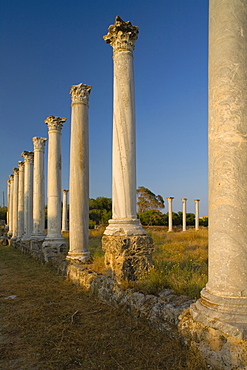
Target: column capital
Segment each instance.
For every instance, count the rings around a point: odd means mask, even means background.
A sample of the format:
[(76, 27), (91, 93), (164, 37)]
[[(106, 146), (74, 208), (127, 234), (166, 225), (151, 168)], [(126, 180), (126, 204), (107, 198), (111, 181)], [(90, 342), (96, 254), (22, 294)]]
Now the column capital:
[(181, 198), (182, 201), (185, 202), (187, 201), (187, 198)]
[(21, 155), (24, 159), (24, 163), (33, 163), (34, 157), (34, 153), (31, 151), (23, 151), (21, 154)]
[(58, 117), (50, 115), (51, 116), (48, 116), (46, 120), (43, 121), (48, 125), (49, 134), (51, 132), (58, 132), (60, 133), (62, 129), (63, 125), (66, 120), (66, 118), (60, 117)]
[(199, 199), (194, 199), (195, 202), (199, 202), (201, 200)]
[(135, 47), (134, 44), (138, 37), (138, 27), (131, 24), (131, 22), (124, 22), (118, 15), (115, 19), (115, 23), (114, 24), (109, 26), (107, 35), (103, 36), (105, 42), (110, 44), (113, 48), (114, 50), (114, 54), (115, 52), (124, 51), (133, 51)]
[(14, 179), (14, 175), (12, 174), (10, 175), (9, 176), (9, 180), (11, 183)]
[(92, 86), (81, 83), (77, 85), (72, 85), (70, 91), (71, 96), (72, 100), (72, 104), (79, 103), (83, 103), (87, 105), (88, 105), (89, 97), (92, 87)]
[(47, 138), (37, 137), (33, 137), (32, 139), (34, 146), (34, 150), (43, 151), (44, 151), (45, 143), (47, 140)]
[(24, 161), (18, 161), (19, 171), (23, 171), (24, 169)]
[(19, 171), (19, 168), (14, 168), (12, 169), (14, 173), (14, 175), (18, 175)]
[(65, 189), (61, 191), (65, 194), (66, 194), (70, 191), (69, 190), (65, 190)]
[(175, 198), (173, 197), (168, 197), (165, 199), (172, 200)]

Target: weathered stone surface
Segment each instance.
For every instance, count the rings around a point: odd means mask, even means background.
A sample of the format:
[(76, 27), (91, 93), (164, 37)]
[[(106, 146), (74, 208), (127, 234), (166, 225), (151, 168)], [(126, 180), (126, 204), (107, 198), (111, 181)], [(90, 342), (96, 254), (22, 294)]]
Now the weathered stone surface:
[(151, 268), (152, 262), (151, 254), (153, 251), (153, 243), (152, 238), (146, 235), (138, 236), (121, 236), (103, 235), (102, 242), (102, 248), (105, 252), (105, 265), (112, 275), (116, 277), (117, 281), (128, 280), (136, 280)]
[(200, 353), (208, 365), (220, 370), (236, 370), (247, 369), (247, 341), (243, 340), (237, 339), (224, 333), (221, 331), (208, 326), (200, 322), (193, 320), (189, 308), (180, 315), (179, 319), (180, 321), (178, 327), (180, 333), (184, 339), (184, 342)]

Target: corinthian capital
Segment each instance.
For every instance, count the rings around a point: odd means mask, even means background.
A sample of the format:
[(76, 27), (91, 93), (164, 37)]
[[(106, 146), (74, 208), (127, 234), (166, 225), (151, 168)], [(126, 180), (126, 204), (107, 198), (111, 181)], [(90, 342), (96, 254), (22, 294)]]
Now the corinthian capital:
[(48, 118), (44, 121), (48, 126), (49, 132), (56, 131), (62, 132), (61, 131), (61, 130), (65, 121), (66, 121), (66, 118), (58, 117), (56, 117), (51, 115), (47, 117)]
[(34, 137), (32, 138), (34, 146), (34, 150), (44, 151), (45, 143), (47, 140), (46, 138), (38, 137)]
[(18, 161), (19, 171), (19, 172), (24, 171), (24, 161)]
[(71, 86), (70, 92), (72, 99), (72, 104), (75, 103), (81, 103), (88, 104), (89, 97), (91, 90), (92, 86), (83, 84), (84, 83), (79, 83), (81, 84)]
[(12, 171), (13, 169), (14, 175), (18, 175), (19, 173), (19, 168), (13, 168)]
[(131, 24), (131, 22), (124, 22), (118, 15), (115, 19), (115, 23), (114, 24), (109, 26), (108, 31), (109, 31), (107, 35), (103, 36), (104, 40), (112, 46), (114, 50), (114, 52), (126, 50), (131, 51), (135, 50), (134, 49), (134, 44), (138, 37), (138, 27)]
[(23, 151), (21, 154), (21, 155), (24, 159), (25, 163), (33, 163), (34, 157), (34, 153), (30, 151)]
[(14, 178), (14, 175), (12, 174), (10, 175), (9, 176), (9, 177), (10, 180), (8, 181), (13, 182)]

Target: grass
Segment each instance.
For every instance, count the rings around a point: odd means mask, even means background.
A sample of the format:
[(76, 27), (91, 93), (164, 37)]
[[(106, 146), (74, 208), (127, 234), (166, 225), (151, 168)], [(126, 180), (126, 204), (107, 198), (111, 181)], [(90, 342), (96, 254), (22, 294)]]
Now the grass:
[[(156, 294), (165, 288), (171, 288), (179, 295), (183, 294), (193, 298), (199, 298), (200, 291), (206, 285), (207, 279), (208, 237), (207, 227), (197, 231), (190, 229), (185, 232), (177, 232), (169, 233), (164, 231), (150, 228), (147, 233), (153, 238), (155, 249), (153, 255), (153, 261), (154, 265), (152, 270), (146, 275), (136, 282), (130, 282), (126, 287), (132, 287), (136, 290), (143, 291), (152, 294)], [(89, 243), (89, 248), (94, 259), (93, 269), (98, 272), (104, 272), (105, 268), (104, 263), (104, 255), (101, 248), (101, 238), (104, 230), (90, 230)]]
[[(1, 323), (0, 348), (0, 368), (4, 369), (29, 370), (61, 370), (65, 369), (138, 370), (166, 369), (173, 370), (201, 370), (205, 369), (199, 358), (192, 352), (188, 351), (183, 347), (178, 339), (171, 339), (168, 335), (155, 332), (147, 326), (146, 322), (137, 321), (120, 310), (117, 310), (99, 302), (80, 288), (72, 285), (46, 266), (15, 249), (11, 247), (0, 245), (0, 301)], [(14, 299), (5, 299), (12, 295), (16, 295)]]

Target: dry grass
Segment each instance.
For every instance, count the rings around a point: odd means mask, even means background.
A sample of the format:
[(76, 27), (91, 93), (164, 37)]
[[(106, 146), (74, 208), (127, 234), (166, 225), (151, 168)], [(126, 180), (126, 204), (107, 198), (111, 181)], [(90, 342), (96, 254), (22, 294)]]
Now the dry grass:
[[(122, 369), (130, 370), (161, 369), (178, 370), (183, 369), (200, 370), (204, 369), (199, 359), (192, 353), (185, 350), (178, 340), (170, 340), (169, 336), (155, 332), (147, 326), (145, 322), (137, 322), (122, 312), (100, 303), (79, 288), (72, 285), (47, 267), (11, 247), (0, 246), (0, 261), (1, 275), (0, 304), (2, 323), (2, 329), (0, 339), (0, 368), (21, 370), (26, 369), (44, 370), (57, 369), (103, 369), (115, 370)], [(16, 295), (16, 299), (5, 299), (11, 295)]]

